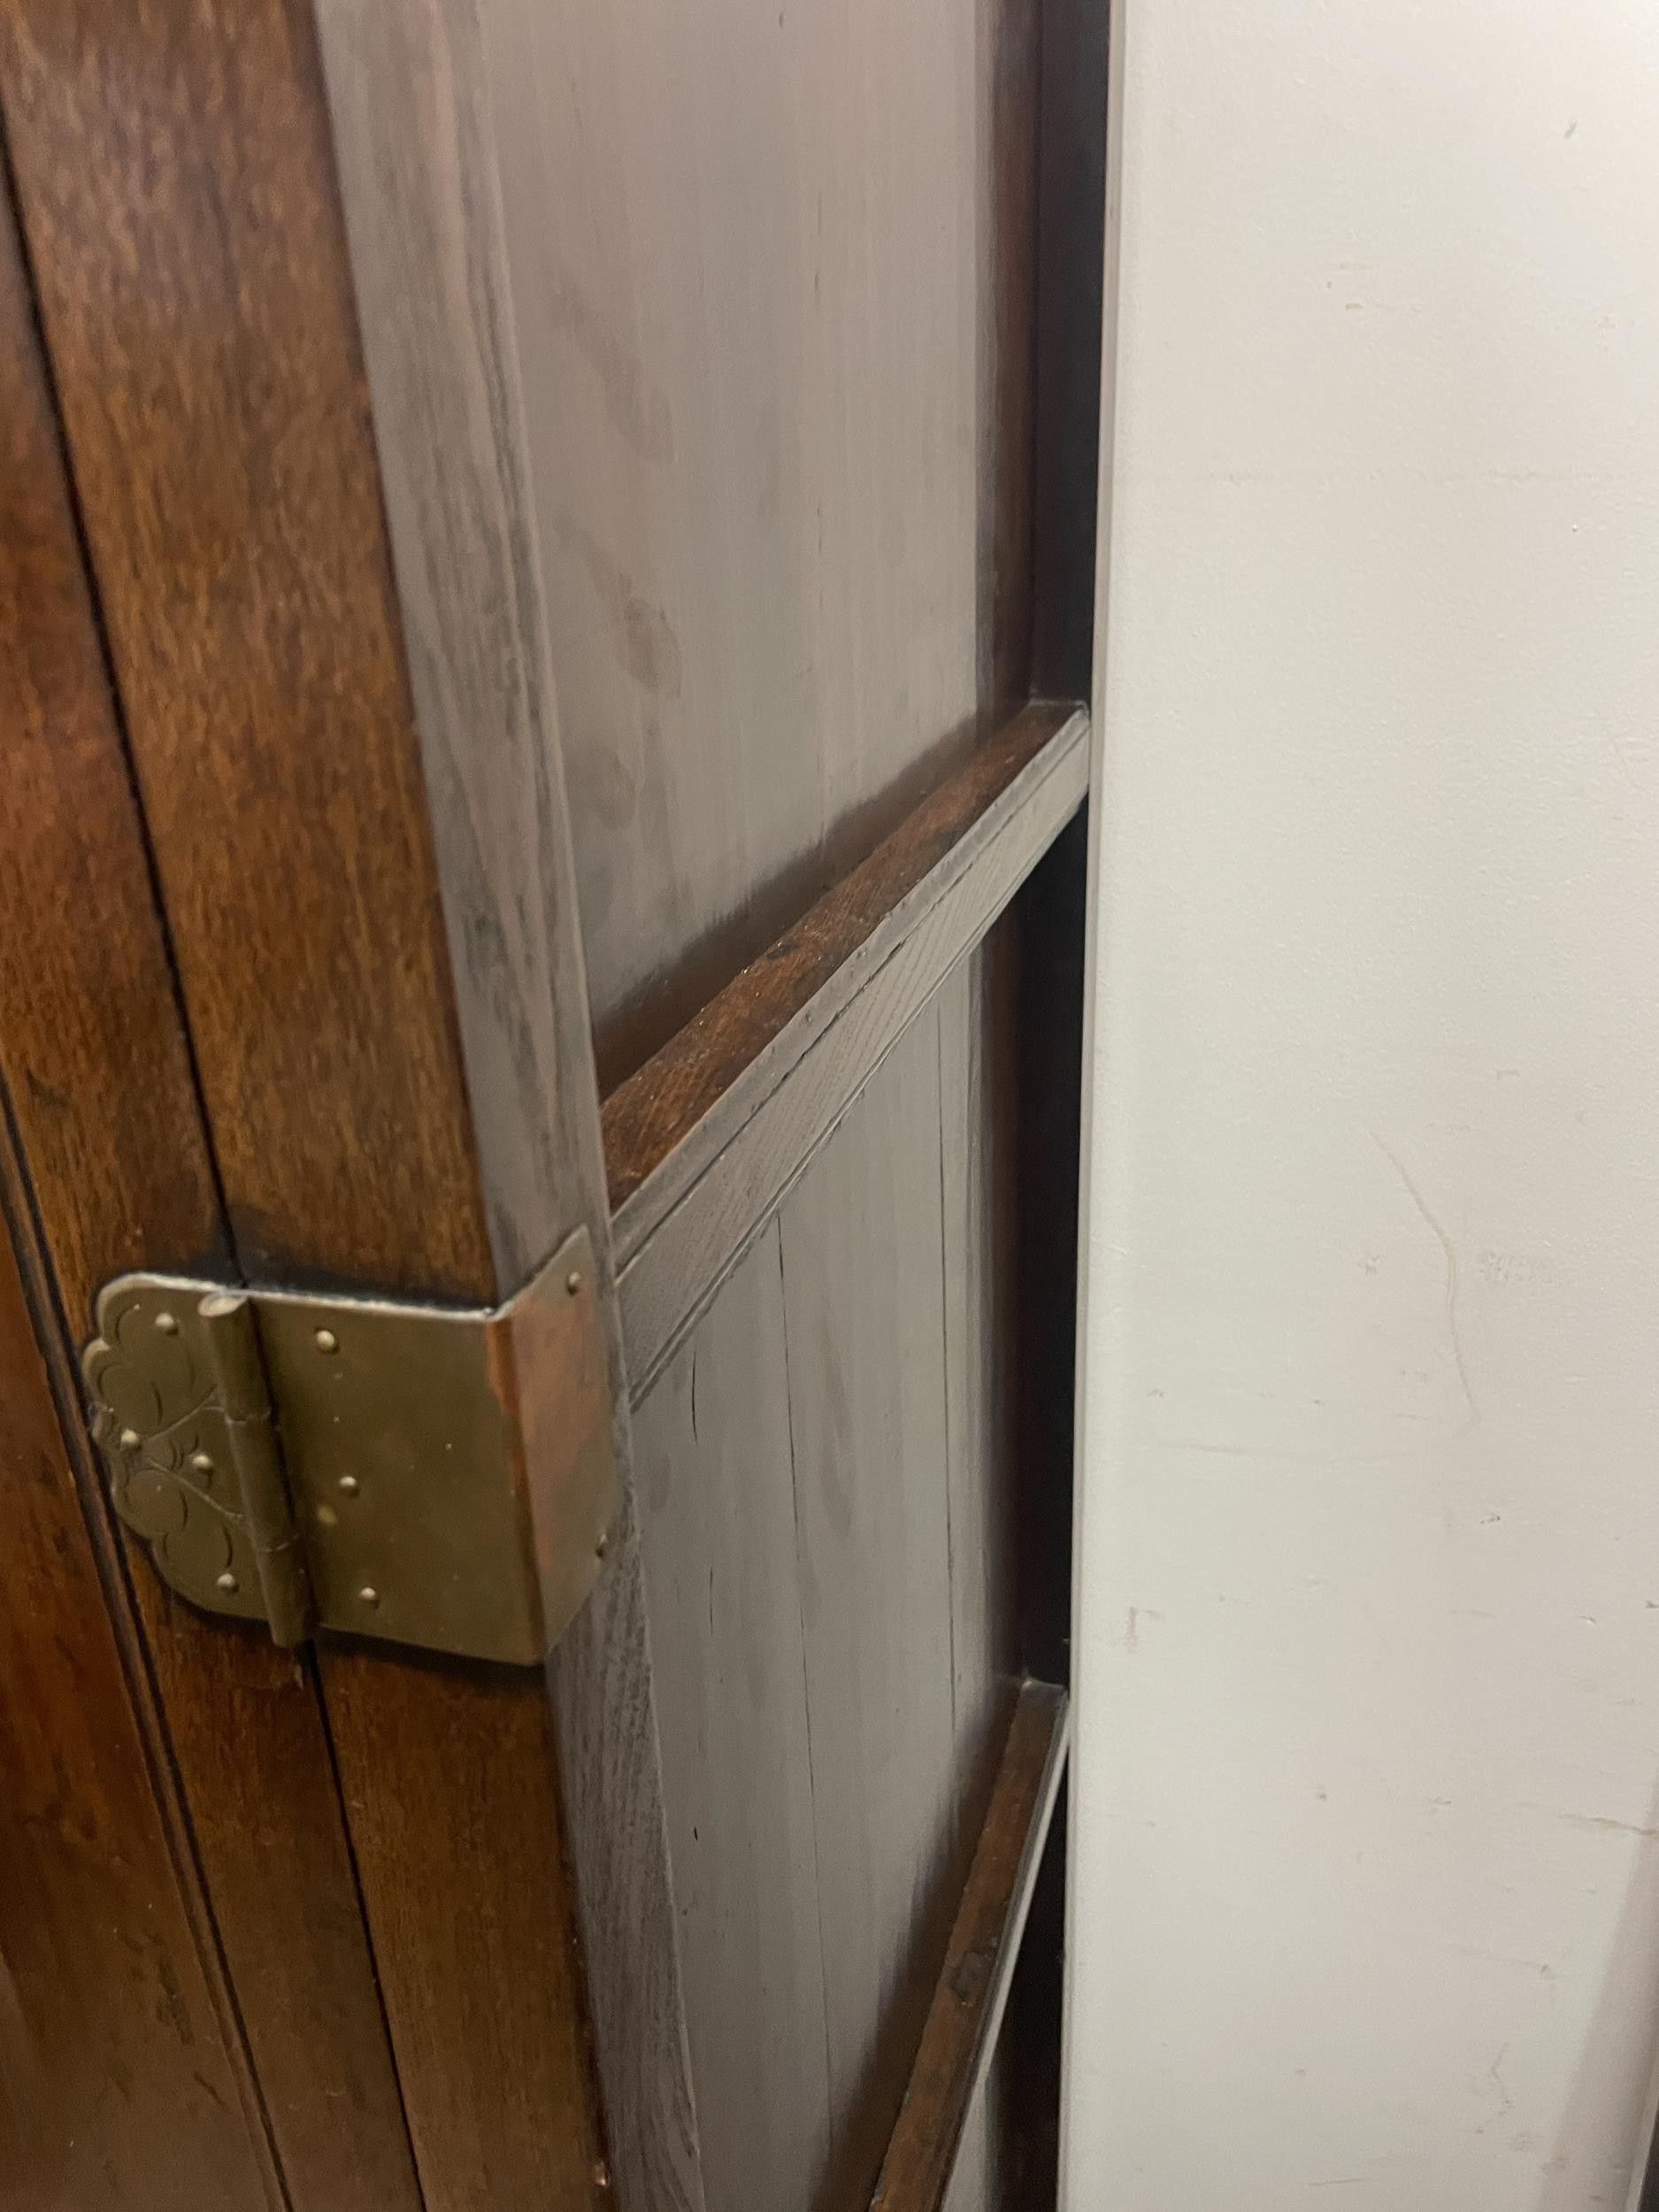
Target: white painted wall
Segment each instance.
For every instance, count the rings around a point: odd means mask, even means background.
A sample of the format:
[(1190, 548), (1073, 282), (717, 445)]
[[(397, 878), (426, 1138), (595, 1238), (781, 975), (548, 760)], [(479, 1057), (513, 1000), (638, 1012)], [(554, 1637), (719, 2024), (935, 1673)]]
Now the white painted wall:
[(1105, 716), (1107, 757), (1087, 1405), (1068, 2201), (1073, 2212), (1574, 2212), (1622, 2203), (1659, 2016), (1659, 0), (1126, 0), (1122, 275)]

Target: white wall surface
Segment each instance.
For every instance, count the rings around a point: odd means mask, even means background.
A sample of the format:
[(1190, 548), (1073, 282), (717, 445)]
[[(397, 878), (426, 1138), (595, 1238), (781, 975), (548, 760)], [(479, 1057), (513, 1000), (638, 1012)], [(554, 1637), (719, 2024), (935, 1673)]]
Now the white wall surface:
[(1104, 713), (1106, 755), (1083, 1523), (1068, 2200), (1071, 2212), (1577, 2212), (1624, 2201), (1659, 2007), (1659, 0), (1126, 0), (1121, 298)]

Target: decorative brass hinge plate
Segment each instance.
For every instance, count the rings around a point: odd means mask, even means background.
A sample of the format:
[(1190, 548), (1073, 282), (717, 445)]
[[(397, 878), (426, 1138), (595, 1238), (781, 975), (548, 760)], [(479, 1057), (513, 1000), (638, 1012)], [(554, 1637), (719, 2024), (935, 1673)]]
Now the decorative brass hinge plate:
[(117, 1511), (147, 1543), (163, 1579), (193, 1604), (267, 1624), (279, 1644), (294, 1645), (320, 1626), (486, 1660), (541, 1662), (593, 1585), (618, 1501), (609, 1376), (588, 1234), (580, 1229), (511, 1302), (488, 1310), (230, 1287), (173, 1276), (127, 1274), (104, 1286), (83, 1364)]

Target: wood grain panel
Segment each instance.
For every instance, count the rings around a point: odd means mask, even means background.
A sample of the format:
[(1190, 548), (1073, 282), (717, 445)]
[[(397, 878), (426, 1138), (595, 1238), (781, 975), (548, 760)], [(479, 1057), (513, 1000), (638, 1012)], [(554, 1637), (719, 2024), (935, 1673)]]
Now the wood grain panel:
[[(142, 1263), (224, 1271), (227, 1242), (54, 426), (8, 206), (0, 223), (0, 726), (14, 832), (0, 841), (0, 1061), (61, 1303), (45, 1324), (68, 1403), (78, 1394), (58, 1317), (72, 1336), (88, 1328), (93, 1292), (107, 1277)], [(170, 1598), (141, 1557), (131, 1586), (166, 1724), (144, 1705), (164, 1796), (176, 1771), (295, 2212), (326, 2212), (343, 2189), (397, 2212), (416, 2204), (413, 2175), (313, 1682), (265, 1641), (214, 1628)], [(106, 2102), (136, 2129), (144, 2108), (192, 2115), (194, 2087), (160, 2093), (153, 2073), (111, 2057), (109, 2081), (131, 2083), (134, 2108)], [(75, 1560), (86, 1530), (58, 1531), (81, 1632), (96, 1639), (100, 1599)], [(88, 1675), (73, 1694), (81, 1729), (104, 1702)], [(129, 1635), (128, 1596), (118, 1576), (106, 1596)], [(194, 1999), (204, 2081), (212, 2032)], [(125, 1845), (135, 1876), (144, 1856), (137, 1830)], [(108, 1544), (111, 1525), (93, 1498), (94, 1526)], [(223, 2158), (204, 2154), (204, 2176), (223, 2175)], [(189, 2130), (169, 2156), (189, 2165)], [(196, 1973), (162, 1962), (181, 1987)], [(166, 2201), (160, 2185), (134, 2199)], [(51, 1601), (44, 1578), (32, 1606)]]
[[(198, 5), (178, 0), (12, 0), (5, 12), (4, 111), (48, 347), (237, 1250), (262, 1279), (400, 1283), (417, 1271), (429, 1291), (475, 1292), (489, 1259), (447, 991), (448, 959), (396, 620), (311, 26), (302, 0)], [(365, 1163), (396, 1163), (396, 1203), (365, 1202)], [(259, 822), (280, 823), (280, 847), (257, 837)]]
[(937, 1040), (933, 1024), (913, 1027), (780, 1215), (793, 1447), (835, 2154), (825, 2203), (853, 2202), (872, 2185), (921, 2028), (954, 1903), (956, 1819)]
[[(231, 9), (150, 0), (131, 8), (19, 0), (7, 14), (7, 117), (27, 224), (42, 279), (42, 314), (240, 1266), (267, 1279), (342, 1281), (491, 1298), (499, 1288), (428, 818), (309, 12), (295, 0)], [(472, 1701), (475, 1793), (514, 1816), (480, 1822), (453, 1805), (457, 1724), (440, 1695), (401, 1659), (319, 1654), (346, 1800), (363, 1825), (359, 1868), (408, 2109), (420, 2116), (421, 2180), (429, 2202), (452, 2212), (544, 2204), (549, 2168), (523, 2116), (583, 2111), (593, 2094), (586, 2049), (548, 2035), (547, 1992), (528, 1972), (491, 1975), (503, 1958), (560, 1956), (568, 1943), (569, 1893), (541, 1685), (480, 1677)], [(507, 1110), (482, 1115), (505, 1203), (560, 1186), (537, 1071), (520, 1057)], [(465, 1888), (480, 1924), (506, 1933), (473, 1952), (414, 1932)], [(512, 968), (513, 945), (460, 949), (455, 968), (474, 996)], [(387, 1847), (386, 1809), (438, 1808), (421, 1853)], [(509, 902), (522, 840), (477, 864)], [(531, 1018), (507, 1004), (501, 1020), (518, 1038)], [(460, 821), (487, 841), (498, 815)]]
[(708, 2201), (714, 2212), (764, 2206), (811, 2207), (826, 2170), (831, 2139), (818, 1864), (797, 1555), (779, 1234), (775, 1224), (756, 1247), (637, 1415), (634, 1435), (684, 1973)]
[[(280, 2200), (258, 2110), (230, 2050), (234, 2033), (204, 1970), (137, 1725), (11, 1240), (0, 1233), (0, 1667), (6, 1690), (0, 1702), (0, 2200), (36, 2212), (124, 2212), (135, 2204), (167, 2204), (187, 2212), (275, 2212)], [(10, 1181), (10, 1156), (0, 1161), (0, 1183)]]
[(599, 10), (568, 0), (495, 0), (484, 10), (495, 68), (511, 276), (519, 324), (534, 498), (565, 731), (584, 933), (606, 1086), (632, 1070), (896, 818), (941, 763), (988, 726), (996, 683), (1020, 691), (1019, 655), (993, 649), (999, 608), (1019, 622), (1011, 571), (1029, 565), (1020, 505), (1028, 464), (1030, 318), (1017, 303), (999, 320), (999, 290), (1032, 283), (1032, 102), (1007, 96), (1033, 69), (1035, 7), (928, 0), (780, 9), (773, 0), (625, 0)]

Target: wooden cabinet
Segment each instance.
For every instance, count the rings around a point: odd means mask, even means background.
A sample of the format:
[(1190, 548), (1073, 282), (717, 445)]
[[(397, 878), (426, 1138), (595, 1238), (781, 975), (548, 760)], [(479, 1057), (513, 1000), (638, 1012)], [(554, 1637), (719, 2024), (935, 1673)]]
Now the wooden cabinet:
[[(8, 167), (0, 218), (0, 2203), (54, 2212), (518, 2212), (582, 2204), (648, 2212), (1043, 2205), (1054, 2197), (1080, 1080), (1107, 60), (1095, 0), (685, 5), (684, 0), (4, 0), (0, 88)], [(178, 1594), (112, 1506), (76, 1365), (100, 1286), (136, 1269), (221, 1287), (495, 1310), (580, 1230), (591, 1242), (618, 1493), (588, 1594), (539, 1669), (462, 1660), (327, 1629), (293, 1647)], [(562, 1415), (548, 1381), (519, 1438), (532, 1474)], [(537, 1542), (565, 1541), (530, 1483)]]

